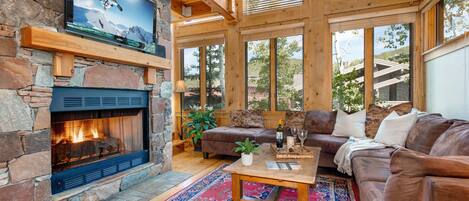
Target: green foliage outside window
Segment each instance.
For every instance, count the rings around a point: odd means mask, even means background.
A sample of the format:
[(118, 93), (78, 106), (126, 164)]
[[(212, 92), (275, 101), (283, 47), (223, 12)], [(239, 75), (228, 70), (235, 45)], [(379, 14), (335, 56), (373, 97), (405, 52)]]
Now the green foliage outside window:
[[(277, 66), (276, 70), (277, 92), (277, 110), (301, 110), (303, 106), (303, 90), (296, 89), (294, 85), (295, 75), (302, 75), (303, 67), (303, 63), (302, 59), (294, 59), (295, 54), (302, 53), (302, 41), (294, 40), (288, 40), (288, 37), (276, 38), (276, 56)], [(265, 110), (270, 110), (270, 69), (270, 59), (271, 55), (270, 50), (270, 40), (247, 42), (248, 60), (248, 64), (247, 68), (248, 76), (248, 109)], [(254, 89), (250, 89), (250, 87), (254, 87)]]

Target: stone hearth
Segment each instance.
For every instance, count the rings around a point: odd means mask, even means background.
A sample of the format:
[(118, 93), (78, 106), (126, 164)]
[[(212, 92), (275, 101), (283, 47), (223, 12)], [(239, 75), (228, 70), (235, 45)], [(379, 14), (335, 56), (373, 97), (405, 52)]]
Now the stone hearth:
[[(44, 27), (54, 30), (63, 31), (63, 0), (36, 1), (32, 0), (6, 0), (0, 9), (0, 143), (0, 200), (7, 200), (14, 196), (17, 200), (32, 200), (39, 201), (52, 199), (50, 186), (51, 166), (51, 127), (49, 107), (51, 101), (53, 86), (114, 88), (142, 90), (148, 91), (150, 100), (149, 137), (150, 143), (150, 162), (140, 166), (59, 195), (54, 195), (54, 199), (71, 200), (97, 200), (107, 198), (113, 194), (126, 189), (149, 176), (157, 175), (171, 169), (172, 138), (171, 111), (171, 71), (159, 71), (156, 75), (157, 84), (144, 84), (144, 69), (139, 67), (106, 62), (87, 58), (76, 57), (72, 78), (52, 76), (53, 53), (19, 47), (20, 29), (28, 25)], [(170, 13), (168, 0), (157, 0), (157, 16), (158, 22), (157, 29), (161, 45), (165, 45), (168, 52), (170, 41)]]

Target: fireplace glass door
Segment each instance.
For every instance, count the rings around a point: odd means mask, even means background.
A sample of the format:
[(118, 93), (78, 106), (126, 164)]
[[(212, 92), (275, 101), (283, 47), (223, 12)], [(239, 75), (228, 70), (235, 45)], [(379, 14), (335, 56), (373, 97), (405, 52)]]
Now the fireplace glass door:
[(124, 110), (100, 111), (89, 111), (67, 112), (52, 113), (52, 136), (51, 140), (52, 148), (52, 168), (54, 172), (64, 170), (93, 162), (107, 159), (125, 154), (144, 150), (143, 127), (143, 111), (139, 109), (122, 109)]

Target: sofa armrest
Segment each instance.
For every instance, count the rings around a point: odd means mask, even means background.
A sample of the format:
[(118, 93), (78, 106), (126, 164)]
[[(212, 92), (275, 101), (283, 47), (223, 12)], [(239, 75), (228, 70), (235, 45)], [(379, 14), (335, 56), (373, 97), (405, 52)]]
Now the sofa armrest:
[(465, 178), (440, 177), (428, 176), (424, 178), (423, 185), (423, 200), (450, 200), (454, 201), (463, 200), (467, 200), (469, 193), (469, 179)]
[(426, 185), (424, 180), (427, 178), (451, 178), (458, 179), (469, 180), (469, 156), (447, 156), (439, 157), (431, 156), (418, 152), (410, 150), (404, 148), (400, 148), (392, 154), (390, 167), (392, 175), (387, 180), (384, 194), (385, 200), (401, 200), (399, 201), (423, 200), (427, 196), (431, 196), (423, 189), (428, 189), (428, 187), (423, 187)]

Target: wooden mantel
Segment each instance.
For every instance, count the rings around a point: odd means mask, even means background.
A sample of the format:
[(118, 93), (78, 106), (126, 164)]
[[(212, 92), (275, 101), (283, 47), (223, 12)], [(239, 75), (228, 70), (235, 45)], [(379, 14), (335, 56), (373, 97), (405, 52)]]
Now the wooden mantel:
[(107, 44), (63, 33), (56, 32), (41, 28), (28, 26), (21, 30), (21, 46), (31, 48), (54, 52), (56, 52), (54, 63), (54, 75), (59, 76), (71, 76), (71, 72), (73, 68), (73, 64), (74, 56), (79, 56), (123, 64), (133, 65), (142, 67), (146, 67), (146, 74), (153, 74), (158, 69), (168, 70), (171, 69), (171, 60), (152, 55), (121, 47)]

